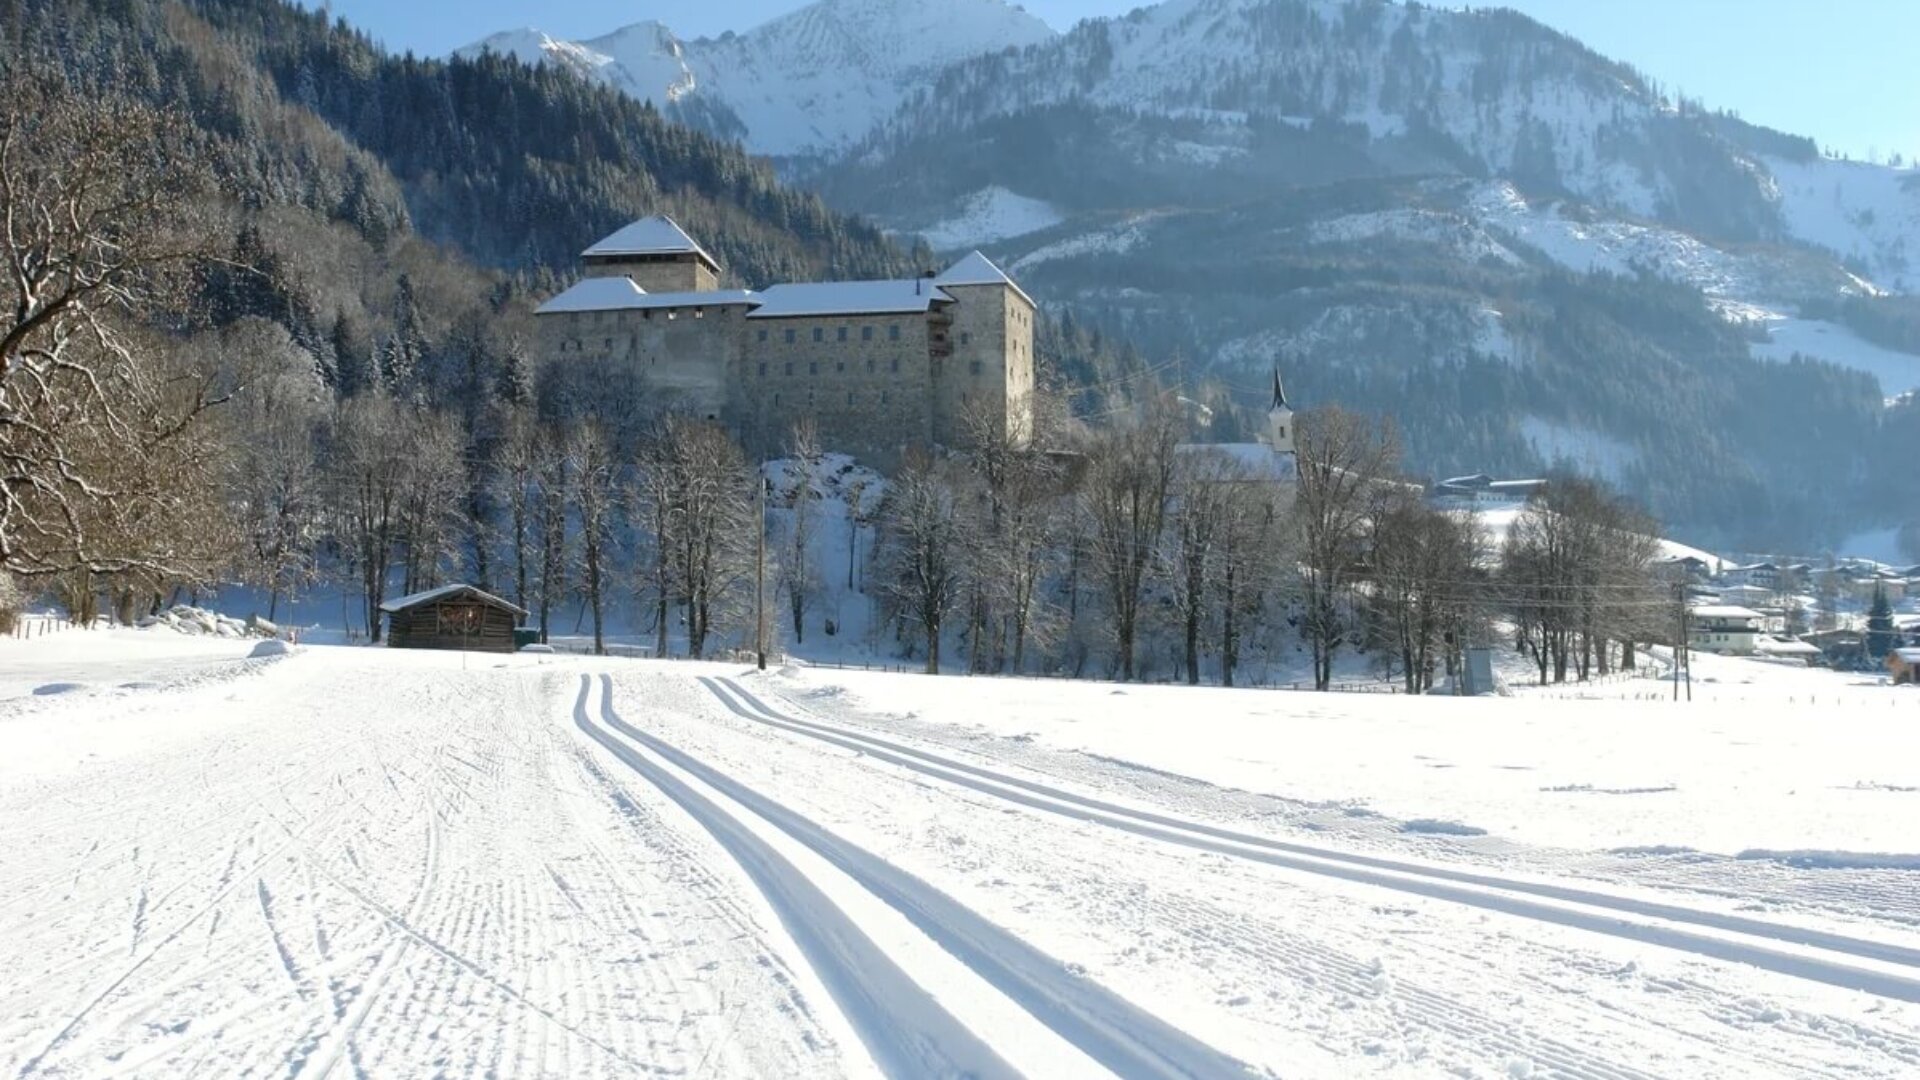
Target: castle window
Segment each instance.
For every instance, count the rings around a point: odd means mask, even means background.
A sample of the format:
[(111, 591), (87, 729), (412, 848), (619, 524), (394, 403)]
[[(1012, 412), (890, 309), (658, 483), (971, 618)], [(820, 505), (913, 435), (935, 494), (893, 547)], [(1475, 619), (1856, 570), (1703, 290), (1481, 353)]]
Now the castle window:
[(768, 365), (765, 361), (758, 364), (758, 375), (764, 379), (768, 374)]
[(889, 336), (889, 340), (894, 341), (900, 340), (901, 334), (901, 327), (897, 324), (892, 324), (888, 326)]
[(978, 360), (974, 360), (970, 362), (970, 375), (979, 376), (982, 372), (982, 363)]
[(812, 332), (813, 342), (818, 343), (824, 341), (824, 329), (819, 327), (815, 327)]
[(611, 350), (613, 346), (613, 337), (608, 337), (604, 339), (604, 349)]
[(836, 369), (836, 373), (844, 373), (846, 365), (844, 360), (838, 360), (835, 365)]
[(792, 345), (796, 340), (796, 333), (795, 329), (789, 328), (785, 330), (785, 342)]
[(862, 327), (862, 341), (871, 341), (873, 338), (873, 327), (869, 325)]
[(893, 373), (898, 373), (900, 369), (900, 361), (897, 356), (890, 359), (890, 371)]
[(837, 329), (837, 340), (840, 342), (846, 342), (848, 339), (848, 327), (842, 326)]
[(775, 393), (772, 398), (773, 405), (778, 406), (781, 404), (782, 399), (780, 393)]
[(883, 390), (880, 394), (880, 402), (883, 406), (888, 404), (889, 398), (889, 393)]
[(791, 377), (794, 373), (794, 363), (791, 361), (787, 361), (784, 366), (784, 374)]
[(971, 345), (971, 336), (970, 332), (962, 331), (961, 336), (961, 345)]
[(768, 331), (763, 328), (757, 331), (757, 341), (760, 343), (766, 343), (768, 340)]
[(667, 320), (677, 320), (678, 314), (678, 309), (669, 308), (666, 313)]
[(642, 309), (642, 316), (644, 320), (650, 320), (652, 315), (652, 309)]
[(704, 318), (704, 307), (695, 307), (693, 310), (693, 314), (696, 319)]
[(855, 405), (855, 395), (852, 391), (847, 394), (847, 405), (851, 406)]
[(876, 372), (877, 364), (873, 358), (869, 358), (866, 362), (867, 373), (872, 374)]
[(816, 396), (815, 391), (809, 389), (808, 393), (807, 404), (811, 409), (816, 403)]
[(809, 361), (809, 375), (819, 375), (819, 366), (817, 361)]

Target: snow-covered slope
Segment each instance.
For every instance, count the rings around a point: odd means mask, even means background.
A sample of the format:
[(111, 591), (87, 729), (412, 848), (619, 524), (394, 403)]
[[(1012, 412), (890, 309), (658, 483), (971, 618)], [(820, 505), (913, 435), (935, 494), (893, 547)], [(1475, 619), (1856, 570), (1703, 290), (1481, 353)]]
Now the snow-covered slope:
[(901, 0), (822, 0), (742, 33), (684, 42), (659, 22), (642, 22), (585, 42), (560, 41), (532, 29), (498, 34), (459, 51), (468, 54), (488, 49), (532, 61), (545, 58), (611, 84), (634, 97), (664, 103), (700, 103), (736, 119), (748, 147), (776, 157), (828, 154), (846, 149), (895, 112), (912, 91), (929, 83), (940, 69), (967, 58), (1047, 41), (1054, 32), (1042, 21), (1004, 0), (941, 0), (940, 4)]

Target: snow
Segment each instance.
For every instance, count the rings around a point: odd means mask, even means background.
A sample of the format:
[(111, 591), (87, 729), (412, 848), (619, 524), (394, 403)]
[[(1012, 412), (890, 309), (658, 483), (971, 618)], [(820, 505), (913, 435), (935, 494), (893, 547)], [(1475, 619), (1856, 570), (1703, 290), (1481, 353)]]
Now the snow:
[(759, 304), (747, 317), (753, 319), (865, 314), (925, 314), (935, 302), (951, 302), (953, 298), (925, 279), (806, 283), (773, 285), (759, 293)]
[[(73, 631), (0, 646), (0, 684), (45, 685), (87, 669), (109, 674), (72, 693), (0, 699), (0, 856), (10, 883), (0, 926), (0, 1068), (24, 1076), (356, 1071), (384, 1075), (1000, 1076), (1610, 1076), (1689, 1076), (1903, 1077), (1920, 1058), (1920, 899), (1900, 825), (1915, 794), (1919, 695), (1765, 665), (1697, 659), (1696, 704), (1648, 706), (1629, 682), (1610, 700), (1442, 700), (786, 670), (756, 676), (728, 665), (321, 647), (249, 662), (242, 643), (138, 631)], [(160, 677), (130, 690), (109, 681), (137, 669)]]
[(966, 197), (955, 215), (918, 231), (936, 251), (946, 251), (993, 243), (1051, 228), (1066, 219), (1050, 203), (1020, 195), (999, 185), (991, 185)]
[(1920, 171), (1820, 158), (1808, 162), (1766, 157), (1763, 161), (1788, 230), (1798, 238), (1864, 264), (1873, 275), (1906, 292), (1920, 287)]
[(1550, 464), (1568, 461), (1589, 474), (1618, 482), (1627, 468), (1638, 461), (1639, 453), (1635, 448), (1619, 440), (1587, 428), (1528, 415), (1520, 423), (1521, 436), (1530, 442), (1543, 463)]
[(592, 245), (582, 253), (582, 257), (664, 254), (695, 254), (710, 264), (717, 265), (709, 254), (669, 217), (658, 215), (634, 221)]
[(545, 302), (536, 310), (536, 314), (615, 310), (639, 307), (646, 298), (645, 290), (624, 276), (587, 277)]
[(1766, 320), (1767, 342), (1753, 345), (1751, 352), (1760, 359), (1784, 362), (1796, 354), (1829, 362), (1871, 375), (1879, 382), (1884, 397), (1891, 398), (1920, 388), (1920, 356), (1889, 349), (1864, 340), (1844, 326), (1819, 320), (1774, 316)]

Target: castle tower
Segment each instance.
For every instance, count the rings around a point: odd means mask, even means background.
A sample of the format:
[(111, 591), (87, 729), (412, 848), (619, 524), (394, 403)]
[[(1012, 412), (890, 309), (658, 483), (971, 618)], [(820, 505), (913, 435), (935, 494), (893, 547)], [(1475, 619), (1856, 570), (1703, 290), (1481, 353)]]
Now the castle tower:
[(1276, 454), (1295, 454), (1294, 431), (1294, 413), (1287, 399), (1279, 370), (1276, 365), (1273, 375), (1273, 395), (1268, 413), (1269, 431), (1269, 445)]
[(1014, 445), (1024, 445), (1032, 438), (1034, 377), (1034, 322), (1037, 309), (1031, 298), (986, 256), (976, 250), (932, 279), (931, 286), (953, 298), (951, 325), (937, 328), (934, 346), (933, 431), (935, 441), (950, 446), (962, 445), (967, 436), (964, 420), (969, 413), (988, 416)]
[(718, 288), (719, 263), (671, 219), (663, 214), (638, 220), (599, 241), (582, 253), (585, 274), (590, 277), (626, 277), (648, 293), (710, 292)]

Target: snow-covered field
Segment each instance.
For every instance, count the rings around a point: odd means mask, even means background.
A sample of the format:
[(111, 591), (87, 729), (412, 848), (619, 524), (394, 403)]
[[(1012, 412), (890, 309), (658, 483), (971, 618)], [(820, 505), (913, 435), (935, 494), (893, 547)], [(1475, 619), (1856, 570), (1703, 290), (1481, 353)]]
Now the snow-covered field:
[[(1909, 823), (1920, 808), (1920, 695), (1754, 665), (1705, 671), (1692, 707), (1640, 700), (1646, 687), (1622, 682), (1591, 702), (1542, 696), (1475, 702), (886, 675), (791, 668), (760, 675), (732, 666), (313, 647), (284, 658), (247, 659), (248, 643), (145, 632), (75, 632), (0, 645), (0, 867), (0, 1069), (12, 1075), (865, 1076), (1903, 1077), (1920, 1070), (1920, 899)], [(1876, 861), (1755, 854), (1784, 846), (1881, 854)]]

